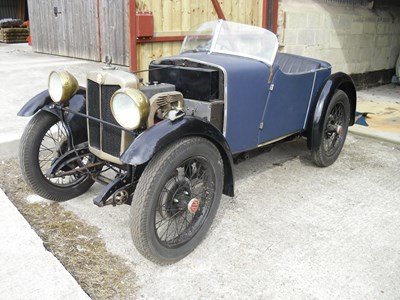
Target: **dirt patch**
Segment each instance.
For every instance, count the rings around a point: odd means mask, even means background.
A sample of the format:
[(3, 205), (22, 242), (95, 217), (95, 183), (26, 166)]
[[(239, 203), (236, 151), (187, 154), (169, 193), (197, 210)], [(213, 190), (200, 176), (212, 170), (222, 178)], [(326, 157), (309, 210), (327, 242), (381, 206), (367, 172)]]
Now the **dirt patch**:
[(133, 298), (136, 289), (135, 276), (131, 265), (127, 265), (125, 260), (108, 252), (97, 228), (88, 225), (72, 212), (67, 211), (57, 203), (28, 203), (25, 199), (32, 193), (29, 188), (24, 182), (20, 173), (16, 160), (9, 160), (0, 162), (0, 186), (13, 203), (41, 238), (46, 249), (54, 254), (77, 281), (88, 295), (93, 299), (124, 299)]

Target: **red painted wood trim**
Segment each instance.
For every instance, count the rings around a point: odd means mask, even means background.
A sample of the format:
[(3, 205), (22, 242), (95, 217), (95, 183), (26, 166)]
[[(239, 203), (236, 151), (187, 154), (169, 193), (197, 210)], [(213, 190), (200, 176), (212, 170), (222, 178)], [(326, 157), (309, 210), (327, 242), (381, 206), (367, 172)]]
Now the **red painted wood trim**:
[(219, 3), (218, 0), (211, 0), (215, 10), (216, 10), (218, 18), (223, 20), (227, 20), (226, 19)]
[(186, 36), (161, 36), (159, 37), (154, 37), (147, 39), (137, 39), (137, 43), (147, 43), (162, 42), (166, 42), (183, 41), (185, 37)]
[(268, 20), (268, 0), (263, 0), (262, 17), (262, 26), (263, 28), (267, 28)]
[(278, 0), (274, 0), (273, 7), (273, 14), (272, 31), (275, 33), (277, 33), (277, 27), (278, 11), (278, 2), (279, 2)]
[[(137, 71), (138, 64), (137, 57), (137, 44), (140, 43), (166, 42), (180, 41), (184, 40), (185, 36), (169, 36), (155, 37), (148, 39), (138, 39), (136, 31), (136, 0), (129, 0), (129, 24), (130, 42), (129, 40), (130, 46), (130, 70)], [(219, 3), (218, 0), (211, 0), (215, 10), (216, 10), (218, 18), (221, 19), (226, 20), (226, 19)]]
[[(278, 10), (278, 6), (279, 0), (273, 0), (272, 10), (272, 27), (270, 30), (275, 33), (277, 33), (277, 28)], [(262, 23), (262, 27), (267, 29), (269, 20), (268, 21), (269, 10), (268, 12), (269, 7), (268, 2), (272, 0), (263, 0), (263, 10)]]
[(130, 38), (129, 42), (130, 48), (130, 70), (133, 71), (137, 71), (138, 64), (137, 57), (137, 43), (136, 22), (136, 0), (129, 0), (129, 34)]

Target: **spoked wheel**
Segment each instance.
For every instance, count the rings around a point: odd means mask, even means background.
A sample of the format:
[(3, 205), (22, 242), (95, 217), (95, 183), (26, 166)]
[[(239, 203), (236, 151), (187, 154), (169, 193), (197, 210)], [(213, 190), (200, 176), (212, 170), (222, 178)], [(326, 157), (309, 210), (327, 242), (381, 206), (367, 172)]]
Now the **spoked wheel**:
[[(73, 173), (73, 169), (80, 167), (76, 161), (66, 165), (61, 172), (69, 175), (62, 175), (51, 177), (47, 175), (47, 172), (57, 158), (64, 154), (68, 149), (67, 133), (61, 121), (54, 115), (45, 111), (39, 111), (29, 122), (21, 138), (19, 154), (20, 167), (25, 180), (34, 192), (43, 197), (51, 200), (62, 201), (76, 197), (84, 193), (94, 182), (88, 174)], [(82, 159), (83, 165), (93, 160), (93, 156), (87, 156)]]
[(132, 200), (131, 215), (131, 232), (134, 243), (140, 253), (151, 261), (160, 264), (168, 264), (178, 261), (191, 252), (202, 240), (210, 226), (218, 208), (222, 192), (223, 170), (222, 172), (223, 163), (218, 151), (213, 144), (202, 138), (187, 138), (176, 142), (159, 153), (152, 159), (140, 178)]
[(323, 131), (321, 137), (320, 145), (317, 150), (312, 152), (312, 156), (314, 161), (318, 166), (325, 167), (334, 163), (338, 157), (344, 144), (347, 134), (350, 116), (350, 106), (348, 97), (343, 91), (339, 90), (335, 92), (329, 105), (324, 120)]

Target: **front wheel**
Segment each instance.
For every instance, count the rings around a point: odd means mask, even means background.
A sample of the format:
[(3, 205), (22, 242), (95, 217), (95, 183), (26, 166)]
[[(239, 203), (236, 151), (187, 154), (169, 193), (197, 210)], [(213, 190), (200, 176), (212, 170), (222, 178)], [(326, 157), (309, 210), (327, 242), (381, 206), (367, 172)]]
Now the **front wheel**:
[(316, 165), (322, 167), (326, 167), (332, 164), (337, 160), (345, 141), (348, 129), (350, 117), (350, 106), (348, 96), (341, 90), (337, 90), (330, 101), (323, 123), (323, 132), (322, 130), (320, 145), (318, 149), (312, 151), (312, 158)]
[(223, 172), (223, 162), (219, 152), (213, 144), (204, 138), (196, 137), (181, 139), (167, 147), (153, 157), (140, 178), (132, 200), (131, 213), (131, 233), (133, 241), (138, 251), (149, 260), (162, 265), (174, 263), (187, 255), (199, 244), (211, 225), (218, 208), (222, 194)]
[[(88, 174), (74, 174), (50, 178), (46, 173), (56, 159), (70, 149), (68, 149), (68, 139), (66, 130), (59, 118), (52, 114), (46, 111), (41, 111), (34, 115), (25, 129), (20, 141), (19, 160), (21, 171), (26, 183), (30, 186), (35, 193), (44, 198), (56, 201), (64, 201), (78, 196), (82, 194), (92, 186), (94, 182)], [(65, 167), (70, 171), (78, 167), (74, 162)], [(85, 158), (86, 161), (91, 158)]]

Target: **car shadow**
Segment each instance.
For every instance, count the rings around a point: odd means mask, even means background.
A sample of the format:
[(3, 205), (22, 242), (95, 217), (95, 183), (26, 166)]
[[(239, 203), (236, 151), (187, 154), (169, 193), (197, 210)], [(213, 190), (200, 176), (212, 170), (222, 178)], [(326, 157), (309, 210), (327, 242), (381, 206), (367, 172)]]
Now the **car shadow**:
[(312, 166), (314, 165), (311, 158), (311, 153), (304, 138), (297, 138), (291, 141), (260, 149), (251, 154), (249, 158), (234, 165), (234, 174), (236, 182), (258, 174), (265, 171), (265, 170), (284, 166), (288, 162), (297, 159), (305, 166)]

